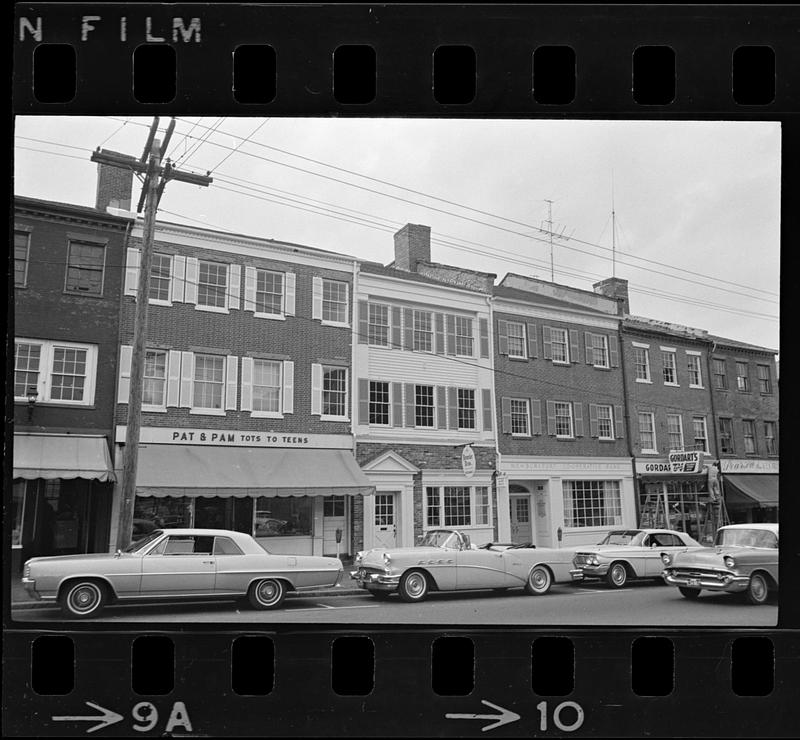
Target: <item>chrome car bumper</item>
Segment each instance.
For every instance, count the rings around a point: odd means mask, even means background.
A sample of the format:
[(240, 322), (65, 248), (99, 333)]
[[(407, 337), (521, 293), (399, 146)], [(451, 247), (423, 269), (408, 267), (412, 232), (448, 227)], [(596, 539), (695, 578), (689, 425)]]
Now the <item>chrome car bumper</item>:
[(583, 565), (570, 571), (574, 581), (576, 578), (576, 574), (581, 574), (581, 578), (603, 578), (607, 574), (610, 563), (605, 563), (597, 566), (589, 565)]
[(582, 569), (576, 568), (569, 571), (571, 577), (573, 581), (580, 581), (584, 579), (584, 574)]
[(720, 572), (716, 574), (704, 573), (692, 574), (670, 570), (663, 570), (662, 575), (665, 582), (670, 585), (689, 588), (695, 588), (713, 591), (740, 592), (746, 590), (750, 577), (737, 575), (729, 572)]
[(355, 580), (359, 587), (370, 590), (392, 591), (397, 589), (399, 585), (400, 575), (393, 575), (371, 572), (364, 573), (359, 569), (350, 572), (350, 576)]
[(21, 580), (23, 586), (29, 595), (34, 598), (38, 599), (42, 598), (41, 594), (36, 590), (36, 582), (34, 579), (23, 577)]

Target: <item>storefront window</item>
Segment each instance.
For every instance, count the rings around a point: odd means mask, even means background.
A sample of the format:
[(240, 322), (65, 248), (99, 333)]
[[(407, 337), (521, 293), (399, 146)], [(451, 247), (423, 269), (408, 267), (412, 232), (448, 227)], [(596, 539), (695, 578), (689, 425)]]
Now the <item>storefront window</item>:
[(13, 484), (11, 519), (12, 523), (12, 546), (21, 546), (22, 542), (22, 528), (24, 516), (25, 496), (26, 481), (22, 480), (16, 480)]
[(310, 536), (312, 532), (313, 514), (312, 507), (313, 499), (309, 497), (262, 497), (256, 499), (255, 530), (254, 536), (259, 537), (286, 536)]
[(620, 481), (575, 481), (562, 481), (564, 501), (564, 526), (573, 528), (588, 527), (619, 526), (622, 522), (620, 491)]
[(426, 486), (425, 491), (425, 528), (442, 527), (456, 527), (487, 526), (491, 521), (491, 507), (488, 486)]
[(137, 540), (147, 535), (154, 530), (160, 528), (184, 528), (193, 526), (193, 499), (188, 497), (149, 497), (137, 496), (135, 505), (133, 523), (133, 539)]

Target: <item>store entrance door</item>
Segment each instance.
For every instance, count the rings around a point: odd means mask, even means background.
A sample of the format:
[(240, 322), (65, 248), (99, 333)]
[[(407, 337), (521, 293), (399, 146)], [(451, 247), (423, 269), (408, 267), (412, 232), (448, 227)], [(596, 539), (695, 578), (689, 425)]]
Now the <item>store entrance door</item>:
[(394, 548), (397, 542), (396, 501), (397, 493), (375, 493), (374, 541), (375, 547), (382, 548)]
[(515, 495), (509, 497), (510, 505), (511, 539), (514, 544), (523, 544), (532, 542), (530, 495)]

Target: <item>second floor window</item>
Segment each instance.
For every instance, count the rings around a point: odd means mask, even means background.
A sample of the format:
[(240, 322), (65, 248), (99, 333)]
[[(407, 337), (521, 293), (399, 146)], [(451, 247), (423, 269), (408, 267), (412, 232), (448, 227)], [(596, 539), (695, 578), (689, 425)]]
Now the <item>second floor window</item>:
[(227, 306), (227, 265), (213, 262), (200, 261), (198, 273), (197, 306), (204, 306), (222, 308)]
[(689, 384), (695, 387), (702, 387), (701, 356), (695, 355), (687, 355), (688, 364)]
[(654, 452), (657, 451), (656, 444), (654, 416), (652, 413), (644, 412), (640, 412), (638, 416), (640, 444), (642, 451)]
[(668, 442), (670, 450), (682, 450), (684, 445), (681, 414), (667, 414), (667, 424)]
[(323, 367), (322, 403), (322, 416), (347, 417), (347, 368)]
[(458, 429), (475, 429), (475, 391), (472, 389), (466, 389), (458, 388), (457, 395)]
[(726, 369), (726, 363), (724, 359), (713, 358), (712, 363), (714, 382), (714, 388), (721, 390), (728, 390), (728, 385)]
[(154, 253), (152, 259), (149, 296), (150, 300), (154, 300), (166, 302), (170, 301), (170, 284), (172, 259), (170, 255), (158, 253)]
[(748, 363), (746, 362), (736, 362), (736, 369), (737, 391), (749, 392), (750, 388), (749, 384)]
[(732, 420), (729, 418), (719, 418), (719, 441), (721, 454), (730, 454), (734, 453), (734, 449), (732, 429)]
[(322, 302), (322, 320), (327, 321), (346, 324), (348, 320), (348, 284), (344, 282), (326, 279), (323, 279), (322, 284), (323, 289)]
[(389, 425), (390, 404), (389, 387), (389, 382), (377, 381), (370, 381), (369, 386), (369, 424)]
[(278, 272), (274, 272), (258, 269), (256, 273), (255, 306), (255, 312), (271, 315), (280, 315), (283, 311), (283, 274)]
[(706, 419), (703, 417), (693, 417), (694, 449), (708, 452), (708, 441), (706, 423)]
[(572, 405), (568, 402), (560, 402), (556, 401), (554, 404), (555, 412), (555, 429), (557, 437), (573, 437), (572, 410)]
[(65, 290), (69, 292), (98, 296), (102, 295), (105, 253), (105, 246), (78, 241), (70, 241), (68, 248), (66, 279)]
[(511, 419), (511, 435), (530, 436), (530, 427), (529, 404), (527, 399), (511, 399), (510, 403)]
[(508, 350), (508, 357), (523, 358), (527, 358), (526, 347), (526, 342), (525, 325), (520, 322), (516, 322), (508, 321), (507, 326)]
[(253, 359), (252, 411), (256, 412), (281, 413), (281, 400), (282, 381), (281, 374), (282, 362), (278, 361), (261, 359)]
[(415, 385), (415, 426), (420, 427), (430, 428), (434, 426), (434, 387), (427, 385)]
[(766, 452), (770, 455), (774, 455), (778, 454), (776, 436), (776, 422), (768, 421), (764, 423), (764, 432)]
[(193, 407), (207, 409), (222, 409), (224, 385), (225, 360), (223, 356), (196, 354), (194, 361), (194, 374)]
[(27, 284), (27, 276), (29, 257), (29, 252), (30, 234), (25, 231), (19, 231), (15, 230), (14, 235), (14, 283), (15, 287), (25, 287)]
[(636, 380), (647, 382), (651, 380), (650, 379), (649, 352), (647, 348), (639, 347), (634, 347), (634, 354), (635, 374)]
[(143, 380), (142, 405), (161, 407), (165, 407), (165, 397), (167, 373), (167, 352), (160, 350), (147, 350), (145, 356)]
[(383, 346), (389, 346), (389, 307), (382, 304), (368, 303), (368, 342), (370, 345)]
[(611, 406), (607, 405), (598, 405), (597, 408), (598, 434), (599, 439), (609, 440), (614, 439), (614, 434), (612, 410)]
[(69, 343), (26, 340), (16, 340), (15, 347), (14, 397), (19, 398), (26, 398), (29, 392), (37, 392), (37, 402), (53, 402), (74, 405), (91, 405), (94, 401), (94, 387), (97, 359), (97, 347), (93, 345), (80, 345)]
[(677, 384), (676, 364), (675, 353), (671, 351), (662, 351), (663, 383), (673, 385)]
[(431, 312), (418, 310), (413, 310), (413, 349), (416, 351), (433, 352), (433, 335), (432, 316)]
[(455, 351), (456, 355), (465, 356), (473, 356), (473, 327), (471, 318), (460, 316), (455, 316)]
[(758, 365), (757, 367), (759, 388), (759, 392), (763, 394), (772, 394), (771, 383), (771, 376), (770, 367), (767, 365)]
[(743, 430), (744, 450), (745, 454), (756, 454), (755, 433), (755, 422), (752, 420), (743, 420)]

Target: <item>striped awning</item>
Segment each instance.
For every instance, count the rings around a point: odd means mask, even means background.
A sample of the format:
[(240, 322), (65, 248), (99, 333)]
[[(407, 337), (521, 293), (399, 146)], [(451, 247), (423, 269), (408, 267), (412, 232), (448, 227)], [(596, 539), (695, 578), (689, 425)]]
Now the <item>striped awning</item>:
[(34, 479), (93, 479), (103, 482), (113, 482), (115, 478), (106, 440), (103, 435), (15, 433), (14, 438), (13, 461), (13, 478)]

